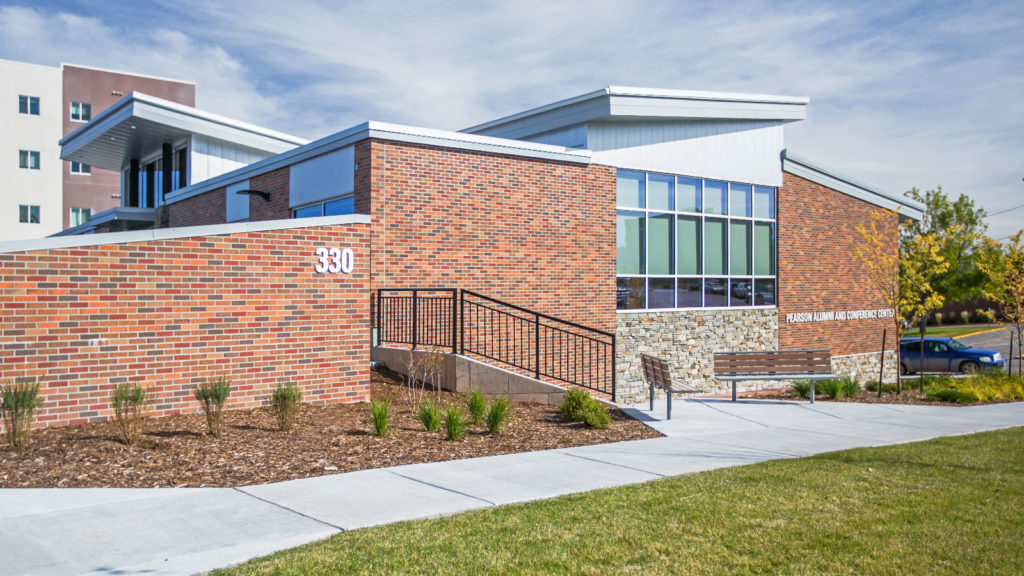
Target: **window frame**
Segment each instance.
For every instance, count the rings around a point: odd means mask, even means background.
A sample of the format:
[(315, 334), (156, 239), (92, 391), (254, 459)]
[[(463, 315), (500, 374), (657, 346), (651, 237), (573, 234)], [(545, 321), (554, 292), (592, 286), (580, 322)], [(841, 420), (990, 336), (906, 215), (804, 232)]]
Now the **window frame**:
[[(87, 207), (70, 207), (70, 217), (69, 221), (72, 227), (83, 225), (87, 223), (91, 218), (91, 208)], [(80, 219), (84, 214), (84, 220)], [(76, 223), (77, 220), (81, 220), (81, 221)], [(77, 213), (77, 218), (76, 217), (76, 211)]]
[[(323, 217), (326, 209), (326, 205), (337, 201), (352, 198), (353, 210), (350, 214), (355, 214), (354, 197), (354, 193), (350, 192), (342, 195), (319, 201), (299, 206), (294, 207), (290, 209), (291, 214), (291, 218), (295, 219), (300, 218), (304, 218)], [(301, 210), (305, 210), (314, 207), (320, 207), (320, 214), (313, 216), (298, 216), (297, 213)]]
[[(39, 205), (27, 205), (19, 204), (19, 223), (24, 224), (41, 224), (41, 211)], [(32, 221), (33, 211), (35, 217), (35, 221)]]
[[(729, 309), (736, 310), (759, 309), (777, 309), (779, 304), (778, 253), (778, 188), (749, 183), (735, 182), (677, 174), (621, 169), (617, 172), (633, 178), (640, 173), (646, 175), (641, 184), (644, 195), (640, 202), (644, 207), (620, 206), (616, 197), (616, 222), (621, 212), (644, 213), (643, 274), (620, 274), (616, 265), (617, 299), (619, 292), (619, 280), (628, 286), (640, 278), (643, 282), (643, 308), (619, 308), (616, 300), (616, 313), (640, 313)], [(680, 179), (700, 183), (696, 191), (700, 201), (695, 210), (681, 210), (678, 202), (671, 203), (673, 210), (651, 209), (646, 195), (650, 175), (658, 177), (673, 176), (677, 180), (672, 193), (678, 193)], [(650, 216), (672, 214), (673, 274), (650, 274), (650, 227), (647, 223)], [(679, 241), (680, 216), (698, 222), (700, 243), (696, 248), (700, 274), (681, 274), (679, 267), (680, 252), (677, 245)], [(725, 267), (722, 274), (707, 274), (706, 224), (709, 218), (723, 222), (726, 243), (723, 249)], [(747, 223), (749, 235), (746, 252), (749, 265), (749, 274), (732, 274), (732, 226), (734, 222)], [(757, 274), (757, 227), (758, 223), (769, 223), (772, 234), (772, 260), (769, 267), (775, 274)], [(651, 308), (651, 279), (673, 279), (673, 307)], [(724, 185), (726, 214), (708, 213), (706, 182)], [(684, 280), (688, 286), (696, 282), (699, 286), (700, 306), (679, 306), (679, 289)], [(708, 280), (723, 282), (725, 287), (725, 306), (708, 306), (707, 292), (709, 288)], [(749, 210), (750, 215), (732, 215), (732, 202), (731, 193), (733, 185), (746, 191), (745, 212)], [(732, 286), (736, 283), (748, 283), (748, 294), (754, 295), (749, 305), (732, 305)], [(771, 190), (772, 198), (768, 217), (758, 216), (755, 204), (755, 192)], [(775, 298), (772, 304), (755, 304), (758, 284), (763, 286), (767, 282), (772, 282)]]
[(69, 111), (70, 121), (75, 122), (85, 123), (91, 120), (91, 104), (87, 102), (75, 101), (71, 101), (69, 105)]
[[(33, 116), (40, 116), (40, 97), (34, 96), (19, 94), (19, 114)], [(22, 111), (22, 106), (24, 102), (24, 111)], [(33, 112), (33, 103), (35, 104)]]
[[(69, 173), (76, 175), (82, 175), (91, 176), (91, 165), (75, 161), (70, 161)], [(76, 164), (78, 168), (76, 171)]]
[[(39, 151), (19, 149), (19, 169), (37, 170), (41, 170), (41, 155)], [(34, 166), (33, 163), (33, 158), (34, 160)]]

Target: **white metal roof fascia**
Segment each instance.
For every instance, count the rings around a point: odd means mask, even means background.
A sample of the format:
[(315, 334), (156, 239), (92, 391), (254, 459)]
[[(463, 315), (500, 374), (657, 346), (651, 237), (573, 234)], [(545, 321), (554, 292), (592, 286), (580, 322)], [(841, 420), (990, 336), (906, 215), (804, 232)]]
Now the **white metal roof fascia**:
[(372, 221), (370, 215), (344, 215), (310, 218), (273, 220), (174, 228), (168, 228), (72, 236), (49, 237), (41, 239), (6, 241), (0, 242), (0, 253), (20, 252), (40, 250), (71, 248), (161, 240), (168, 240), (204, 236), (217, 236), (244, 233), (357, 224), (368, 224)]
[(883, 208), (895, 211), (904, 216), (919, 221), (923, 218), (925, 207), (921, 204), (907, 198), (903, 198), (862, 183), (843, 175), (821, 167), (805, 159), (795, 156), (787, 151), (783, 151), (783, 171), (787, 172)]
[(281, 168), (293, 165), (305, 160), (331, 152), (367, 139), (376, 139), (525, 157), (586, 164), (591, 163), (591, 152), (587, 150), (570, 149), (565, 147), (447, 131), (370, 121), (334, 134), (300, 147), (173, 192), (165, 196), (165, 203), (170, 204)]
[(88, 222), (80, 225), (63, 230), (50, 236), (51, 237), (80, 235), (94, 230), (99, 225), (107, 222), (119, 220), (125, 220), (149, 222), (155, 222), (155, 208), (119, 207), (115, 207), (99, 213), (91, 217)]
[[(604, 117), (677, 118), (763, 119), (792, 121), (805, 119), (809, 98), (774, 95), (692, 91), (633, 87), (609, 86), (603, 89), (542, 106), (467, 128), (461, 131), (470, 133), (491, 132), (507, 137), (522, 137)], [(605, 110), (595, 104), (595, 100), (606, 100)]]
[(169, 126), (238, 143), (260, 149), (260, 144), (253, 144), (237, 138), (242, 135), (249, 135), (262, 142), (275, 141), (294, 146), (307, 145), (308, 140), (206, 112), (187, 106), (137, 92), (132, 92), (82, 126), (60, 140), (62, 158), (99, 137), (122, 122), (133, 117), (147, 119)]
[(114, 74), (137, 77), (162, 81), (184, 84), (195, 85), (195, 81), (190, 81), (150, 75), (136, 73), (77, 64), (61, 62), (59, 67), (63, 70), (66, 66)]

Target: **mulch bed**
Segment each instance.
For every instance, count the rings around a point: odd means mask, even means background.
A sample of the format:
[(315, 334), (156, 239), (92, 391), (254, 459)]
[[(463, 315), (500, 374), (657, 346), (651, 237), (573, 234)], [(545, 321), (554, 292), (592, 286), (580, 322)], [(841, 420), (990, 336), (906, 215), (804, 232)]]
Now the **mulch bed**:
[[(228, 487), (265, 483), (374, 468), (659, 437), (658, 433), (618, 410), (610, 410), (613, 421), (607, 430), (591, 429), (576, 423), (561, 423), (555, 406), (512, 402), (512, 411), (501, 434), (491, 436), (483, 425), (472, 427), (464, 441), (448, 442), (441, 431), (426, 433), (408, 404), (409, 390), (394, 373), (372, 372), (372, 397), (391, 399), (392, 433), (384, 438), (374, 436), (368, 404), (303, 405), (291, 433), (278, 432), (273, 415), (266, 409), (225, 411), (221, 439), (204, 435), (206, 424), (202, 413), (148, 419), (145, 436), (132, 448), (119, 442), (114, 422), (108, 422), (33, 431), (27, 451), (15, 454), (4, 442), (0, 449), (0, 487)], [(441, 403), (464, 402), (464, 397), (454, 393), (440, 392)]]

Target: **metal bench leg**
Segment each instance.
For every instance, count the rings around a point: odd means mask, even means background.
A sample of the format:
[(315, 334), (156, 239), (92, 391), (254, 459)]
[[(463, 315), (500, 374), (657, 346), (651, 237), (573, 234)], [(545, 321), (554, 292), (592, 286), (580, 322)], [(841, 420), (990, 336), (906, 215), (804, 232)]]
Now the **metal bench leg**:
[(670, 389), (666, 391), (667, 399), (667, 420), (671, 420), (672, 402), (672, 390)]
[(737, 397), (737, 383), (735, 380), (732, 384), (732, 401), (736, 403)]
[(814, 405), (815, 399), (815, 381), (811, 380), (810, 383), (810, 403)]
[(655, 387), (652, 380), (650, 384), (650, 394), (649, 392), (650, 400), (650, 411), (652, 412), (654, 411), (655, 393)]

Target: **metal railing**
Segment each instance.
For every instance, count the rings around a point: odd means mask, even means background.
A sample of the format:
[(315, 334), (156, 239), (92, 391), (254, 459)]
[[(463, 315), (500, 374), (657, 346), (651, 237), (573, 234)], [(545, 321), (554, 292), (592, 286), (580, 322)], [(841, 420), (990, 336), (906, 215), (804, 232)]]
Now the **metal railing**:
[(376, 322), (378, 343), (387, 343), (410, 344), (414, 350), (419, 345), (450, 348), (453, 354), (457, 352), (456, 315), (457, 289), (443, 289), (416, 288), (412, 289), (377, 289)]
[(530, 372), (536, 379), (547, 378), (569, 385), (583, 387), (615, 397), (615, 334), (594, 329), (510, 304), (463, 289), (460, 298), (460, 351), (463, 355), (472, 354)]

